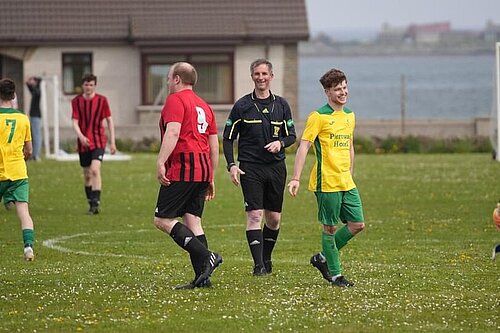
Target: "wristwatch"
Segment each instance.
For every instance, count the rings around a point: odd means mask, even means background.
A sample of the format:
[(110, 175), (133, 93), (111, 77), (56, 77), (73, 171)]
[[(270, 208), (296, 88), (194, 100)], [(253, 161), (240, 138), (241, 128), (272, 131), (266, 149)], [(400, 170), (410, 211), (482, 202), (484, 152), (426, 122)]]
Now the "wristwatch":
[(231, 168), (231, 167), (236, 165), (236, 163), (232, 162), (228, 164), (227, 167), (227, 171), (229, 172)]

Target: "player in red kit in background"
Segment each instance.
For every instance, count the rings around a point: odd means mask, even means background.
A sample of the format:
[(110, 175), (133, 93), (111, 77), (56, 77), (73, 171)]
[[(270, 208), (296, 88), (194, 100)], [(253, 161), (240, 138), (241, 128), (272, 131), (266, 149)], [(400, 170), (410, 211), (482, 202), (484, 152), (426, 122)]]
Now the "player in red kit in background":
[(82, 85), (83, 93), (75, 97), (72, 101), (72, 112), (73, 126), (78, 138), (77, 142), (80, 164), (83, 170), (85, 189), (87, 200), (90, 206), (88, 213), (91, 215), (98, 214), (99, 210), (102, 183), (101, 174), (101, 166), (106, 146), (107, 141), (102, 121), (106, 120), (110, 135), (110, 151), (113, 155), (116, 151), (114, 126), (108, 102), (106, 97), (96, 93), (97, 77), (92, 74), (87, 74), (82, 79)]

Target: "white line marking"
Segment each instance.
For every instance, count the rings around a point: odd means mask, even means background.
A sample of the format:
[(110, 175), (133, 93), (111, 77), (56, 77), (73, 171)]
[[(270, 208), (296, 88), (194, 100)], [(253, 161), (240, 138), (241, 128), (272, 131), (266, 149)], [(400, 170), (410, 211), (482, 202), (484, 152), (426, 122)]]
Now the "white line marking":
[[(50, 249), (64, 253), (76, 254), (79, 255), (103, 257), (126, 258), (150, 260), (156, 258), (147, 256), (123, 254), (91, 252), (85, 251), (75, 250), (65, 247), (60, 244), (68, 240), (83, 237), (87, 237), (95, 235), (100, 236), (109, 234), (124, 233), (128, 233), (134, 231), (133, 229), (129, 231), (105, 231), (90, 233), (81, 233), (57, 237), (42, 241), (42, 245)], [(245, 225), (239, 224), (229, 224), (227, 225), (212, 225), (204, 226), (204, 228), (225, 228), (240, 227), (245, 228)], [(233, 256), (229, 260), (240, 261), (251, 261), (251, 259), (246, 257), (237, 257)], [(137, 232), (153, 232), (157, 231), (154, 228), (150, 229), (144, 229), (134, 230)], [(286, 260), (279, 260), (279, 262), (293, 263), (297, 263), (297, 260), (284, 259)], [(290, 240), (283, 239), (279, 242), (287, 242)], [(234, 240), (234, 242), (242, 242), (239, 240)], [(99, 243), (97, 242), (92, 242), (92, 244)]]
[[(70, 253), (82, 255), (92, 256), (113, 257), (123, 258), (146, 259), (152, 259), (149, 257), (135, 255), (131, 255), (108, 253), (98, 253), (83, 251), (73, 250), (57, 244), (63, 242), (67, 240), (80, 237), (84, 237), (94, 235), (103, 235), (120, 232), (118, 231), (102, 231), (104, 232), (88, 233), (83, 233), (65, 236), (58, 237), (42, 241), (42, 245), (54, 250), (59, 251), (65, 253)], [(142, 229), (143, 230), (137, 230), (137, 232), (151, 231)], [(126, 231), (121, 231), (122, 233)]]

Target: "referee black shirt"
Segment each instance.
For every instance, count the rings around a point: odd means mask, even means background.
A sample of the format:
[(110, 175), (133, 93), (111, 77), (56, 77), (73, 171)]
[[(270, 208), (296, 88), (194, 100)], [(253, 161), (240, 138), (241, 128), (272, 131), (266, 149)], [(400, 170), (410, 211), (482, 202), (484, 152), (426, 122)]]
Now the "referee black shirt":
[[(284, 148), (293, 144), (296, 140), (296, 134), (290, 107), (285, 99), (270, 92), (270, 96), (265, 99), (257, 99), (254, 92), (253, 92), (239, 99), (233, 106), (225, 125), (223, 137), (223, 148), (225, 157), (228, 164), (234, 163), (233, 146), (233, 141), (238, 137), (238, 160), (241, 162), (247, 162), (263, 164), (277, 162), (285, 159), (285, 152)], [(282, 149), (276, 154), (271, 153), (264, 148), (266, 144), (277, 140), (281, 141)]]

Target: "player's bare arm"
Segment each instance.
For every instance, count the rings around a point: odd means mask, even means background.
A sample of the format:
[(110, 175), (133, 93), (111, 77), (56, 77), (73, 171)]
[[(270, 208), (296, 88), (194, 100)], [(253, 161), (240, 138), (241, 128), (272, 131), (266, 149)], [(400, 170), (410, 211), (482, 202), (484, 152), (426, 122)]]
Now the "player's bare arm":
[(294, 169), (292, 178), (288, 184), (288, 190), (291, 196), (295, 197), (297, 195), (300, 185), (300, 177), (304, 166), (308, 151), (311, 146), (311, 142), (305, 140), (301, 140), (300, 145), (297, 151), (294, 165)]
[(23, 149), (24, 159), (25, 161), (29, 160), (32, 155), (33, 150), (32, 145), (32, 141), (25, 141)]
[(112, 117), (108, 117), (107, 119), (106, 117), (107, 125), (109, 130), (110, 136), (110, 152), (111, 154), (115, 154), (117, 149), (116, 150), (115, 134), (115, 130), (114, 123)]
[(73, 127), (77, 135), (78, 139), (83, 146), (88, 147), (90, 144), (90, 140), (86, 137), (83, 134), (78, 124), (78, 119), (73, 119)]
[(170, 185), (170, 180), (166, 176), (166, 170), (165, 163), (175, 147), (179, 138), (181, 124), (176, 122), (171, 122), (167, 124), (165, 133), (162, 142), (159, 154), (157, 160), (157, 178), (160, 184), (166, 186)]
[[(219, 154), (219, 145), (218, 136), (219, 135), (215, 134), (213, 135), (209, 135), (210, 157), (212, 169), (214, 173), (218, 166)], [(205, 200), (207, 201), (211, 200), (215, 198), (215, 184), (214, 179), (212, 179), (207, 190), (207, 195), (206, 193)]]

